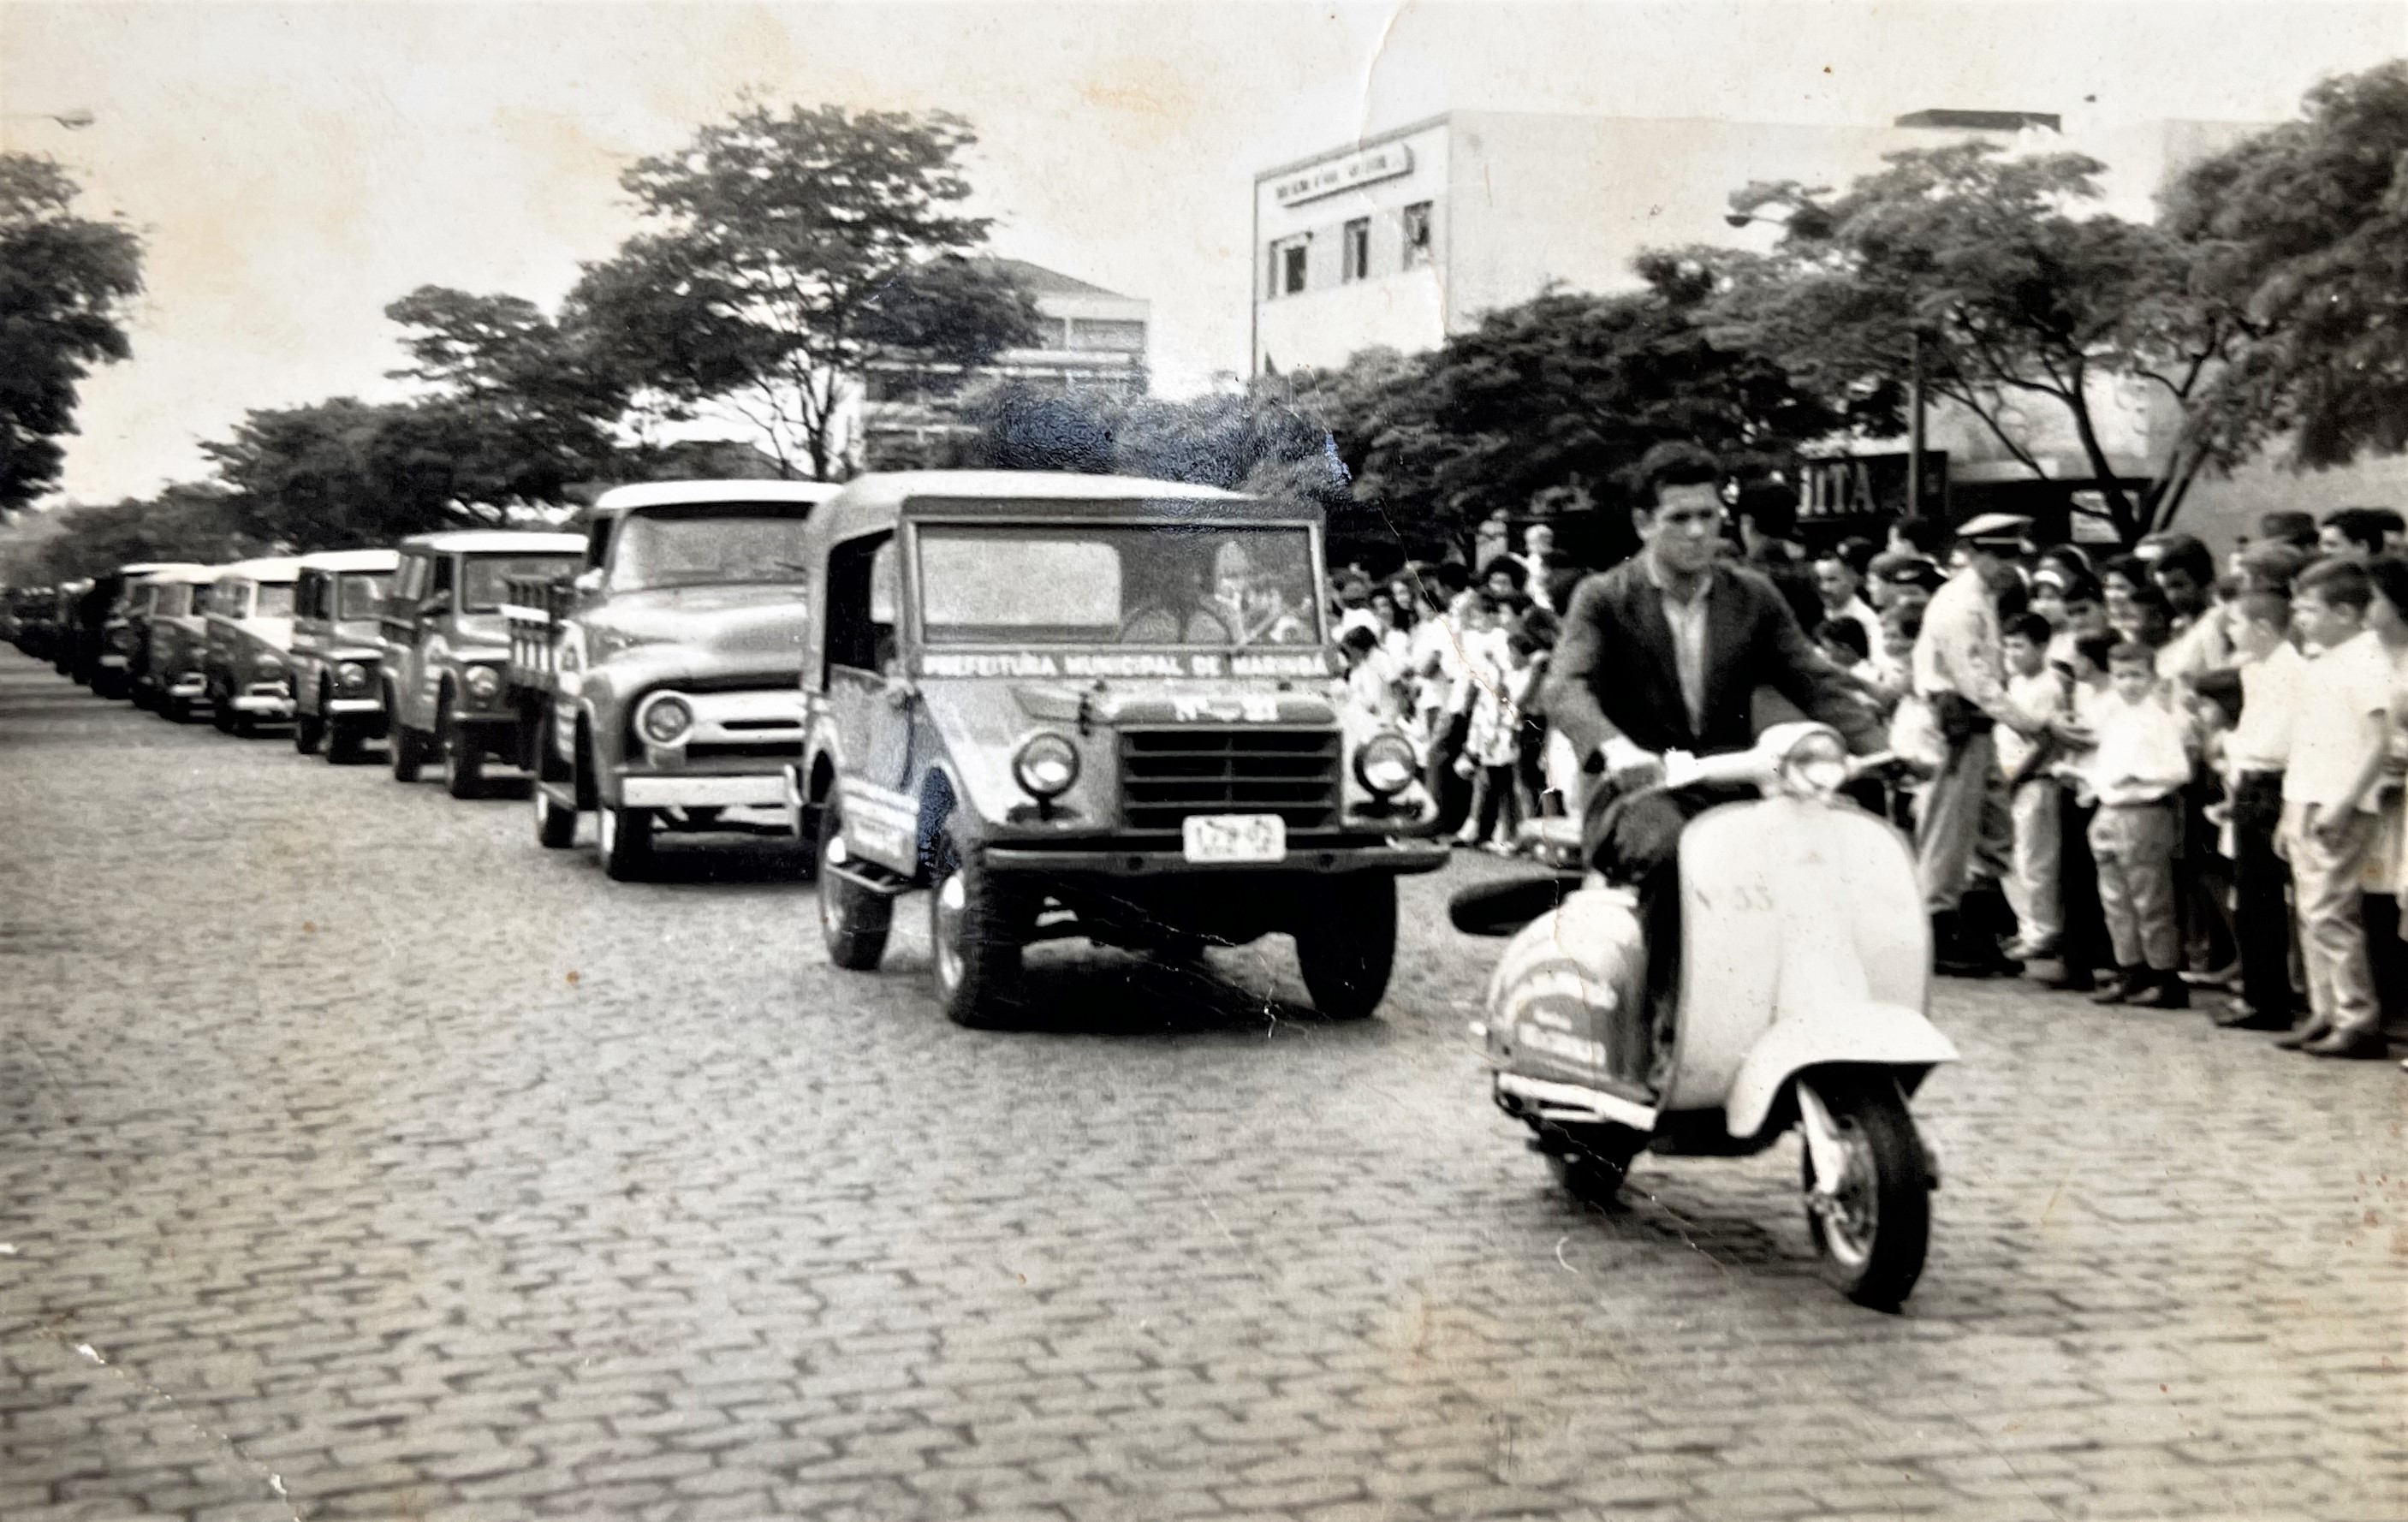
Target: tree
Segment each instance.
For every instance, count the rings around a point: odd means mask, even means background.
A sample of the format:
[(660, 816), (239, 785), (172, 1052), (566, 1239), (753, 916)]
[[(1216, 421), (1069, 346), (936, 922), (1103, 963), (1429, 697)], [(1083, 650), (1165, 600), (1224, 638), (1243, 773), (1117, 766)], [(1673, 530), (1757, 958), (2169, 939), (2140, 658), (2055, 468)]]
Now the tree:
[(2158, 389), (2186, 414), (2205, 404), (2215, 377), (2250, 339), (2254, 324), (2232, 302), (2191, 285), (2191, 252), (2171, 230), (2073, 210), (2097, 195), (2100, 163), (2074, 152), (2009, 157), (1992, 143), (1970, 142), (1896, 153), (1838, 197), (1791, 182), (1752, 185), (1731, 198), (1742, 215), (1770, 206), (1785, 211), (1785, 235), (1770, 257), (1727, 252), (1714, 256), (1727, 282), (1712, 317), (1716, 339), (1777, 359), (1801, 383), (1837, 403), (1899, 385), (1918, 364), (1928, 388), (1976, 418), (2038, 480), (2048, 473), (2011, 418), (2018, 399), (2060, 408), (2071, 423), (2114, 527), (2127, 543), (2169, 524), (2201, 470), (2233, 462), (2229, 446), (2211, 432), (2186, 425), (2155, 479), (2136, 492), (2115, 476), (2096, 412), (2108, 388), (2130, 382)]
[(1883, 393), (1836, 406), (1794, 383), (1779, 364), (1711, 336), (1702, 320), (1716, 288), (1714, 268), (1693, 256), (1650, 255), (1639, 266), (1644, 289), (1605, 295), (1552, 289), (1532, 300), (1487, 314), (1477, 327), (1421, 357), (1369, 351), (1336, 371), (1300, 372), (1292, 378), (1297, 408), (1324, 424), (1355, 481), (1356, 496), (1382, 511), (1407, 542), (1462, 538), (1494, 510), (1521, 512), (1543, 494), (1585, 500), (1618, 499), (1617, 483), (1650, 446), (1667, 438), (1696, 438), (1742, 468), (1791, 464), (1800, 444), (1842, 430), (1895, 428), (1894, 395)]
[(404, 345), (413, 363), (394, 375), (417, 381), (432, 395), (420, 407), (420, 425), (450, 441), (454, 467), (454, 491), (470, 500), (561, 502), (568, 483), (611, 473), (619, 453), (612, 427), (628, 403), (628, 386), (580, 341), (583, 335), (558, 326), (532, 303), (508, 294), (479, 295), (428, 285), (388, 306), (384, 315), (409, 330)]
[(266, 544), (241, 532), (226, 493), (209, 484), (175, 483), (150, 499), (127, 499), (114, 505), (66, 508), (55, 515), (57, 533), (42, 542), (32, 574), (38, 580), (55, 582), (99, 575), (123, 565), (144, 561), (184, 561), (211, 565), (266, 552)]
[(2167, 196), (2164, 224), (2196, 251), (2195, 284), (2246, 315), (2254, 339), (2218, 379), (2202, 425), (2224, 453), (2238, 455), (2288, 431), (2292, 464), (2314, 468), (2345, 464), (2362, 452), (2396, 453), (2408, 447), (2408, 61), (2394, 61), (2358, 75), (2328, 80), (2308, 93), (2303, 119), (2263, 132), (2189, 169)]
[(462, 432), (457, 413), (403, 403), (372, 405), (347, 396), (302, 407), (251, 411), (229, 438), (202, 446), (232, 496), (231, 510), (244, 533), (296, 552), (389, 544), (407, 534), (470, 524), (460, 504), (493, 500), (478, 494), (463, 467), (478, 442)]
[(140, 239), (120, 223), (92, 221), (72, 212), (79, 188), (53, 161), (24, 154), (0, 152), (0, 518), (24, 507), (56, 484), (64, 455), (57, 439), (74, 432), (79, 386), (93, 366), (124, 360), (132, 351), (123, 325), (129, 303), (142, 289)]
[(975, 141), (966, 123), (949, 114), (752, 107), (703, 130), (681, 151), (638, 162), (621, 179), (650, 225), (607, 263), (590, 267), (571, 301), (570, 322), (592, 329), (595, 351), (669, 411), (716, 407), (756, 428), (785, 468), (825, 480), (845, 463), (845, 420), (866, 365), (880, 356), (968, 367), (1036, 337), (1033, 304), (996, 273), (950, 258), (981, 246), (990, 223), (954, 209), (970, 194), (957, 157)]

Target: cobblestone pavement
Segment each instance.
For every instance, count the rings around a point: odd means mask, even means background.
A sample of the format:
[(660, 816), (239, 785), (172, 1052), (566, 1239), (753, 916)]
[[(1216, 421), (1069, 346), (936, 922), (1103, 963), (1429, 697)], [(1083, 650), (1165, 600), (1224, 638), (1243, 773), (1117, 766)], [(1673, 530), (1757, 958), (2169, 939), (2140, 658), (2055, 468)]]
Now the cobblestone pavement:
[(523, 801), (469, 802), (107, 704), (7, 652), (0, 677), (0, 1519), (293, 1518), (1283, 1518), (2278, 1517), (2398, 1519), (2408, 1512), (2401, 1365), (2408, 1360), (2408, 1084), (2394, 1065), (2313, 1063), (2178, 1013), (2113, 1012), (2003, 985), (1948, 985), (1936, 1012), (1968, 1057), (1927, 1086), (1919, 1112), (1946, 1165), (1930, 1267), (1904, 1315), (1862, 1313), (1816, 1281), (1796, 1194), (1796, 1143), (1747, 1162), (1642, 1160), (1625, 1213), (1575, 1208), (1486, 1101), (1466, 1024), (1493, 948), (1443, 928), (1442, 895), (1473, 863), (1409, 885), (1410, 946), (1383, 1017), (1346, 1027), (1306, 1015), (1284, 942), (1213, 955), (1209, 981), (1068, 945), (1042, 956), (1043, 1029), (972, 1034), (934, 1012), (915, 907), (880, 975), (836, 973), (819, 952), (810, 889), (767, 848), (670, 856), (666, 883), (610, 885), (583, 851), (538, 850)]

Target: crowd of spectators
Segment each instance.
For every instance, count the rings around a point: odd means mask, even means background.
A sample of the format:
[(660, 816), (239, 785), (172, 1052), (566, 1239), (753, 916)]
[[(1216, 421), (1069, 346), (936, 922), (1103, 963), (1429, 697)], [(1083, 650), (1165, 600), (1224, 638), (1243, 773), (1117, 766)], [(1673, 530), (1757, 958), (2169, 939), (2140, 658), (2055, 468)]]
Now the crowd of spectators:
[[(2408, 1006), (2408, 953), (2398, 907), (2408, 888), (2408, 552), (2401, 514), (2383, 509), (2268, 513), (2220, 567), (2198, 538), (2162, 533), (2122, 553), (2030, 542), (2028, 520), (1993, 514), (1952, 531), (1932, 519), (1895, 523), (1883, 545), (1853, 538), (1811, 553), (1794, 541), (1794, 498), (1778, 486), (1737, 493), (1728, 553), (1768, 576), (1828, 662), (1884, 723), (1897, 762), (1879, 803), (1914, 840), (1942, 973), (2024, 977), (2110, 1003), (2176, 1009), (2204, 998), (2217, 1025), (2281, 1031), (2276, 1044), (2334, 1058), (2385, 1056), (2384, 1016)], [(1582, 770), (1542, 712), (1546, 668), (1581, 569), (1563, 563), (1544, 523), (1526, 529), (1518, 553), (1488, 524), (1471, 562), (1412, 563), (1383, 582), (1349, 569), (1332, 586), (1353, 702), (1415, 739), (1444, 833), (1463, 847), (1513, 854), (1524, 819), (1563, 811)]]

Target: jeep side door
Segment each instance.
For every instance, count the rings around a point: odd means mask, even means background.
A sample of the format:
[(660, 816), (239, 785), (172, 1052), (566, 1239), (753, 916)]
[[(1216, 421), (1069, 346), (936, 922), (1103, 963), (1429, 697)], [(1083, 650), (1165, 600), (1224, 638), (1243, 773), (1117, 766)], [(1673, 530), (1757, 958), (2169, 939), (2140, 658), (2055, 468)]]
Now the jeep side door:
[(430, 552), (414, 552), (403, 555), (380, 621), (386, 650), (385, 661), (390, 722), (417, 729), (431, 728), (431, 722), (419, 713), (415, 699), (423, 668), (427, 622), (425, 607), (438, 558)]
[(830, 551), (827, 585), (825, 702), (842, 766), (837, 785), (849, 838), (863, 854), (899, 872), (912, 873), (917, 868), (916, 800), (910, 792), (914, 690), (902, 672), (898, 653), (896, 544), (891, 533), (855, 538)]

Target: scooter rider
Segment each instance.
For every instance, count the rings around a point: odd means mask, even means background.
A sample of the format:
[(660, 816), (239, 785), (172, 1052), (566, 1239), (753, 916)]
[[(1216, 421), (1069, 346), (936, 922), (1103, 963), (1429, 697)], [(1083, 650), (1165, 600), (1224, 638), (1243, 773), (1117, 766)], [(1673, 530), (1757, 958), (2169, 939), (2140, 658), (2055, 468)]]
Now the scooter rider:
[[(1632, 514), (1643, 549), (1619, 567), (1582, 582), (1571, 601), (1545, 691), (1546, 711), (1592, 770), (1603, 770), (1607, 783), (1593, 791), (1583, 824), (1584, 854), (1610, 880), (1637, 887), (1648, 947), (1650, 1000), (1659, 1022), (1668, 1018), (1679, 941), (1677, 839), (1690, 817), (1737, 795), (1705, 788), (1647, 790), (1663, 776), (1662, 754), (1675, 749), (1700, 755), (1747, 750), (1756, 739), (1758, 696), (1770, 694), (1839, 731), (1856, 754), (1876, 754), (1885, 742), (1881, 725), (1814, 650), (1780, 592), (1761, 574), (1721, 560), (1724, 473), (1712, 454), (1692, 442), (1656, 445), (1641, 462), (1641, 495)], [(1666, 1030), (1655, 1031), (1657, 1058), (1669, 1051)]]

